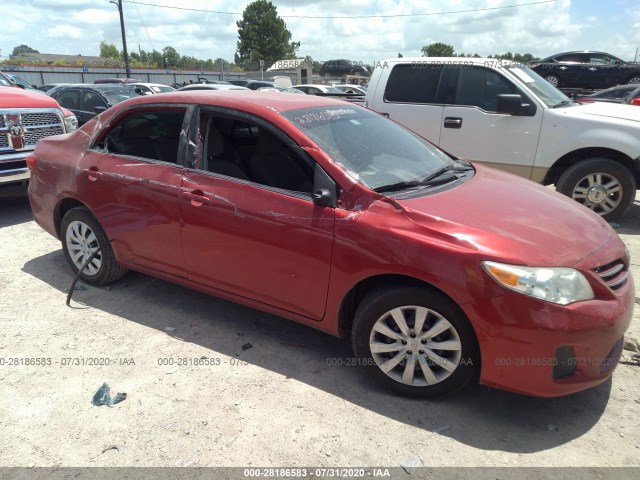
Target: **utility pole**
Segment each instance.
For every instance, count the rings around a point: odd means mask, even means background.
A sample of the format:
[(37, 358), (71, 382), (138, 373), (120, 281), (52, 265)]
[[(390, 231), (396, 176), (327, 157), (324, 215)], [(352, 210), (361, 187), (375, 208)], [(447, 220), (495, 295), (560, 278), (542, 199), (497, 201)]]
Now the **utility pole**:
[(128, 53), (127, 50), (125, 30), (122, 2), (124, 0), (110, 0), (110, 3), (117, 5), (119, 12), (121, 31), (122, 36), (123, 50), (124, 60), (125, 64), (126, 78), (131, 78), (131, 74), (130, 70)]

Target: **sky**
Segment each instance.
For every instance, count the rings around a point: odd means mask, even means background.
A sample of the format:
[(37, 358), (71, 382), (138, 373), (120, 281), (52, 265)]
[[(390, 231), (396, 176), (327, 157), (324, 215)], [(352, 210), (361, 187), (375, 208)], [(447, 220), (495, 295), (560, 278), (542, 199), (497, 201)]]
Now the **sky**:
[[(531, 53), (541, 58), (565, 51), (587, 49), (605, 51), (626, 60), (633, 60), (640, 45), (640, 1), (634, 0), (273, 0), (274, 4), (292, 34), (292, 40), (301, 42), (297, 57), (309, 56), (318, 61), (341, 58), (372, 65), (386, 58), (396, 57), (400, 52), (405, 56), (421, 56), (421, 47), (437, 42), (452, 45), (456, 52), (475, 53), (485, 56), (501, 53)], [(203, 60), (221, 58), (233, 61), (237, 39), (237, 22), (250, 0), (123, 0), (123, 4), (128, 50), (160, 50), (171, 45), (182, 55), (189, 55)], [(122, 48), (121, 34), (117, 6), (107, 0), (25, 0), (18, 2), (2, 0), (0, 6), (3, 27), (0, 31), (0, 58), (7, 59), (15, 46), (26, 44), (42, 53), (98, 55), (100, 41), (106, 41)]]

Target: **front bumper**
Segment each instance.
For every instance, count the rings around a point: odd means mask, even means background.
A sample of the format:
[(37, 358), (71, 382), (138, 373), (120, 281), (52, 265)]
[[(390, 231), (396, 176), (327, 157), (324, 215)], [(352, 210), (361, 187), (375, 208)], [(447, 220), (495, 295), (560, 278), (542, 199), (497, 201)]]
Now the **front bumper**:
[(610, 377), (618, 362), (621, 352), (622, 338), (631, 321), (634, 303), (634, 281), (630, 275), (625, 284), (609, 299), (599, 299), (562, 306), (542, 301), (514, 292), (467, 305), (461, 306), (476, 330), (480, 347), (482, 361), (480, 383), (524, 394), (543, 397), (552, 397), (566, 395), (598, 385)]

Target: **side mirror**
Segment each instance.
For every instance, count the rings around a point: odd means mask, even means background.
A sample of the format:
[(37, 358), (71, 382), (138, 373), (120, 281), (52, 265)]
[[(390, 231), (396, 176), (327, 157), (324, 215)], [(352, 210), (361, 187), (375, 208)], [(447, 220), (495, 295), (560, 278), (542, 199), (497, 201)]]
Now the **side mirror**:
[(94, 112), (97, 114), (104, 112), (107, 108), (104, 106), (97, 106), (95, 107), (94, 108)]
[(512, 115), (516, 115), (521, 113), (523, 107), (522, 102), (522, 96), (518, 94), (501, 94), (497, 96), (496, 109), (497, 113), (507, 114)]
[(314, 204), (321, 206), (333, 208), (337, 207), (337, 188), (336, 184), (322, 168), (317, 163), (315, 164), (314, 179), (313, 200)]

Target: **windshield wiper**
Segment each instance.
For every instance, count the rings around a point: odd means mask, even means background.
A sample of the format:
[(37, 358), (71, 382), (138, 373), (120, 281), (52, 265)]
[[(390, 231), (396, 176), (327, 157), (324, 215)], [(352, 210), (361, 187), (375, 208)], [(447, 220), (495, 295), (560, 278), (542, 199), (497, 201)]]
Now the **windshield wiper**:
[(566, 99), (556, 104), (550, 108), (557, 108), (563, 106), (567, 104), (573, 103), (573, 100), (569, 99)]
[(379, 193), (400, 190), (415, 187), (422, 185), (422, 181), (402, 181), (395, 183), (381, 186), (373, 189), (374, 191)]
[[(474, 169), (471, 165), (465, 162), (461, 162), (454, 165), (444, 166), (431, 173), (425, 178), (421, 180), (403, 181), (381, 186), (374, 189), (377, 193), (401, 190), (421, 186), (433, 186), (450, 182), (459, 178), (453, 173), (469, 171)], [(442, 178), (436, 181), (437, 177), (442, 177)], [(448, 172), (450, 175), (445, 176)]]

